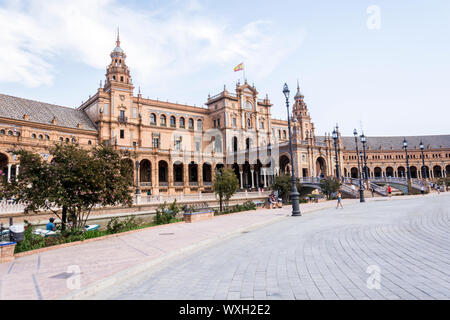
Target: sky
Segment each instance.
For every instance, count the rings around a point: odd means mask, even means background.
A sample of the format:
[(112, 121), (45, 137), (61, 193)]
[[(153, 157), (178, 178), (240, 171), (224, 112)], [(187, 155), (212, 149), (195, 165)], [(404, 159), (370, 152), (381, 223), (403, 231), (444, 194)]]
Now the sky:
[(221, 92), (226, 84), (228, 91), (234, 90), (237, 81), (243, 79), (243, 73), (232, 70), (243, 61), (248, 82), (256, 87), (262, 99), (267, 93), (273, 104), (272, 113), (273, 118), (286, 119), (287, 115), (282, 88), (286, 81), (294, 97), (298, 82), (319, 136), (331, 131), (337, 123), (343, 135), (351, 135), (355, 128), (369, 136), (450, 134), (450, 1), (382, 0), (303, 1), (297, 0), (277, 1), (157, 0), (153, 1), (81, 0), (72, 1), (58, 0), (0, 0), (0, 93), (76, 108), (97, 91), (100, 81), (104, 81), (106, 68), (110, 61), (109, 55), (115, 46), (116, 30), (120, 28), (121, 46), (126, 53), (136, 93), (139, 87), (144, 97), (199, 106), (204, 106), (208, 96)]

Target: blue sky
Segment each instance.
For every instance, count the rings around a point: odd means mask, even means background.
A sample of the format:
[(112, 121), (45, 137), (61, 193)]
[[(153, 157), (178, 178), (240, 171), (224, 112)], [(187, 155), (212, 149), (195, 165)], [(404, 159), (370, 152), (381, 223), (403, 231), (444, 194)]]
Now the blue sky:
[[(95, 92), (104, 76), (110, 53), (115, 44), (115, 29), (120, 26), (121, 39), (136, 89), (140, 86), (143, 96), (200, 106), (204, 104), (208, 95), (220, 92), (225, 84), (232, 90), (242, 73), (233, 73), (233, 67), (244, 61), (249, 84), (254, 84), (262, 96), (268, 94), (273, 103), (272, 113), (274, 117), (286, 119), (286, 113), (282, 92), (284, 81), (294, 92), (298, 78), (319, 136), (331, 131), (336, 122), (346, 136), (362, 126), (367, 135), (396, 135), (449, 134), (450, 68), (450, 1), (364, 1), (208, 1), (204, 0), (164, 1), (119, 1), (111, 0), (43, 1), (0, 0), (0, 41), (1, 53), (0, 93), (8, 94), (73, 107), (77, 106)], [(366, 12), (370, 5), (379, 9), (380, 29), (368, 29), (367, 22), (374, 14)]]

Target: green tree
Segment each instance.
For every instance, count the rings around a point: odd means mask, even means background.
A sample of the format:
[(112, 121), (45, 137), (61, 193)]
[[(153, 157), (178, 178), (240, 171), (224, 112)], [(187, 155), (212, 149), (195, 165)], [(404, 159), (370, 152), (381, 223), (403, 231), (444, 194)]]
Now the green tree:
[[(280, 176), (275, 176), (274, 181), (272, 185), (272, 190), (277, 191), (280, 198), (282, 198), (283, 202), (286, 203), (289, 201), (289, 197), (292, 189), (292, 177), (288, 175), (278, 175)], [(296, 186), (299, 193), (301, 190), (301, 183), (300, 185), (299, 180), (297, 177), (296, 182)]]
[[(45, 161), (37, 154), (24, 150), (15, 151), (14, 153), (19, 156), (21, 170), (17, 181), (3, 184), (0, 193), (8, 198), (13, 197), (18, 201), (22, 201), (27, 204), (24, 213), (36, 212), (42, 210), (52, 211), (62, 221), (64, 226), (68, 217), (73, 223), (71, 228), (76, 229), (84, 228), (92, 209), (96, 206), (123, 205), (132, 205), (131, 193), (133, 184), (133, 171), (129, 161), (125, 161), (120, 154), (111, 147), (100, 146), (90, 150), (85, 150), (76, 145), (58, 144), (50, 149), (51, 162)], [(62, 209), (61, 216), (58, 209)]]
[(214, 189), (215, 193), (219, 196), (220, 204), (220, 212), (224, 211), (223, 210), (223, 200), (225, 200), (226, 205), (228, 208), (228, 203), (230, 198), (234, 195), (239, 185), (239, 181), (235, 174), (233, 170), (228, 168), (222, 168), (216, 172), (215, 178)]
[(320, 186), (323, 193), (326, 194), (328, 200), (330, 200), (332, 194), (338, 192), (338, 191), (340, 188), (340, 182), (334, 177), (327, 177), (323, 179), (322, 179), (320, 183)]

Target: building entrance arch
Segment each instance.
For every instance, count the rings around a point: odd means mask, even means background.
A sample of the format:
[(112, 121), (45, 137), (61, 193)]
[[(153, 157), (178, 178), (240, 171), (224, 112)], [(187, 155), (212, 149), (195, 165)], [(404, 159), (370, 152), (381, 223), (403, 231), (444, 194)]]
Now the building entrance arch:
[(327, 171), (326, 162), (324, 158), (322, 157), (318, 157), (316, 160), (316, 172), (317, 176), (323, 177), (327, 175)]

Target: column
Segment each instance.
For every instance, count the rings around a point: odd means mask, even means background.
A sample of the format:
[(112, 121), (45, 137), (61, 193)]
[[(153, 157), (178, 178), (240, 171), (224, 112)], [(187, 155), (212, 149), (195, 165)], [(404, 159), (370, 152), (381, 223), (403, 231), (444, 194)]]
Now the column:
[(241, 169), (239, 173), (240, 173), (240, 188), (243, 189), (243, 172)]
[(16, 182), (18, 179), (19, 171), (20, 165), (21, 164), (17, 164), (16, 167)]
[(190, 175), (189, 168), (189, 164), (183, 164), (183, 179), (184, 187), (189, 187), (189, 173)]
[(250, 170), (251, 174), (251, 189), (255, 188), (254, 187), (254, 170)]
[(7, 179), (8, 183), (10, 182), (11, 178), (11, 174), (12, 164), (8, 164), (7, 168), (8, 167)]
[[(169, 161), (168, 164), (167, 172), (168, 176), (168, 189), (173, 188), (174, 184), (174, 174), (173, 170), (174, 170), (172, 161)], [(170, 191), (167, 193), (170, 194)]]
[(197, 165), (197, 169), (198, 175), (197, 173), (198, 180), (198, 184), (199, 188), (202, 187), (203, 187), (203, 164), (199, 164)]
[(267, 182), (266, 169), (263, 169), (263, 174), (264, 184), (264, 188), (267, 188), (268, 187)]

